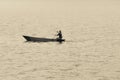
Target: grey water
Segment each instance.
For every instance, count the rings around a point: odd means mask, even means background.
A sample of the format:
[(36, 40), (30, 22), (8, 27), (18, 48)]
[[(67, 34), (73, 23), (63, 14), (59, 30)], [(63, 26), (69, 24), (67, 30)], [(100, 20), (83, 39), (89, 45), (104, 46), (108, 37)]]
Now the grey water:
[[(33, 3), (29, 4), (29, 8), (24, 5), (25, 8), (20, 8), (20, 12), (18, 5), (17, 8), (11, 7), (9, 8), (13, 11), (9, 11), (8, 6), (5, 10), (0, 10), (3, 14), (0, 14), (0, 80), (120, 80), (120, 48), (119, 50), (120, 44), (120, 15), (118, 10), (120, 6), (118, 6), (119, 2), (118, 0), (108, 3), (106, 2), (101, 2), (100, 5), (93, 5), (93, 1), (91, 4), (87, 3), (90, 7), (85, 7), (83, 4), (82, 6), (86, 8), (81, 8), (81, 6), (73, 1), (75, 3), (63, 3), (65, 8), (59, 5), (58, 6), (52, 2), (46, 7), (43, 5), (40, 8), (37, 3), (37, 7), (31, 8), (30, 6), (34, 6)], [(39, 37), (56, 38), (56, 31), (62, 30), (63, 38), (67, 40), (61, 44), (57, 42), (43, 42), (39, 43), (35, 42), (25, 42), (26, 40), (21, 35), (26, 35), (30, 36)], [(38, 7), (42, 10), (38, 12)], [(42, 4), (48, 4), (47, 1)], [(102, 3), (105, 5), (101, 7)], [(81, 4), (83, 3), (85, 4), (86, 2), (79, 3)], [(62, 3), (56, 3), (61, 5)], [(98, 4), (100, 2), (94, 2)], [(9, 4), (15, 4), (14, 2)], [(55, 5), (58, 8), (54, 8)], [(21, 3), (19, 6), (23, 5)], [(67, 4), (67, 7), (64, 5)], [(97, 8), (94, 7), (97, 6)], [(49, 9), (50, 6), (50, 11)]]

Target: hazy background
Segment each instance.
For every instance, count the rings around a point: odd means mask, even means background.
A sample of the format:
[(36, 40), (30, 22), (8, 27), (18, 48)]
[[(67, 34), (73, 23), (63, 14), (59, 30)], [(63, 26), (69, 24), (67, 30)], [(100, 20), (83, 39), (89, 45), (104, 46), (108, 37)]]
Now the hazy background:
[[(58, 80), (120, 80), (120, 48), (119, 50), (120, 44), (120, 1), (118, 0), (71, 0), (67, 1), (63, 0), (0, 0), (0, 80)], [(56, 38), (55, 34), (57, 30), (62, 30), (63, 35), (66, 40), (67, 41), (61, 44), (51, 42), (47, 43), (26, 43), (24, 37), (23, 39), (22, 35)]]
[(52, 1), (47, 0), (41, 1), (43, 0), (20, 0), (22, 1), (16, 0), (10, 0), (12, 1), (6, 0), (0, 0), (0, 12), (3, 14), (11, 14), (15, 15), (16, 14), (25, 15), (36, 14), (40, 16), (51, 17), (66, 17), (64, 16), (69, 17), (67, 16), (72, 17), (78, 17), (88, 15), (86, 16), (90, 15), (94, 15), (92, 16), (97, 15), (97, 16), (100, 15), (107, 15), (108, 13), (112, 16), (113, 15), (118, 14), (120, 13), (119, 10), (120, 5), (119, 7), (120, 1), (118, 0), (100, 0), (102, 1), (96, 0), (71, 0), (67, 1), (61, 0), (50, 0)]

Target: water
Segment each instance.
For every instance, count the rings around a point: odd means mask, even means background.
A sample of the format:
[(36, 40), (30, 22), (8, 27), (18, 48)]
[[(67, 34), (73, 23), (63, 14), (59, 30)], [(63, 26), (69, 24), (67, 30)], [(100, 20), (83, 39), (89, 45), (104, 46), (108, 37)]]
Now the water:
[[(55, 15), (51, 13), (48, 15), (46, 11), (43, 11), (43, 13), (39, 14), (36, 12), (28, 14), (15, 13), (11, 14), (1, 14), (0, 17), (0, 72), (0, 80), (120, 80), (120, 53), (119, 55), (120, 49), (119, 50), (120, 45), (120, 17), (116, 9), (114, 13), (113, 14), (109, 13), (110, 12), (109, 8), (105, 9), (104, 9), (103, 13), (99, 13), (92, 12), (93, 14), (92, 16), (91, 13), (82, 14), (81, 12), (78, 13), (73, 11), (79, 11), (76, 8), (76, 10), (69, 8), (69, 10), (64, 12), (65, 8), (63, 11), (64, 14), (60, 14), (59, 12)], [(55, 38), (56, 36), (55, 35), (57, 30), (62, 30), (63, 35), (66, 40), (66, 41), (61, 44), (56, 42), (45, 42), (41, 43), (25, 42), (25, 39), (21, 36), (24, 35), (42, 37)], [(51, 12), (53, 11), (49, 11), (47, 12)], [(70, 11), (74, 12), (70, 13)], [(103, 14), (104, 12), (105, 10), (105, 14)], [(108, 14), (107, 13), (108, 10)]]

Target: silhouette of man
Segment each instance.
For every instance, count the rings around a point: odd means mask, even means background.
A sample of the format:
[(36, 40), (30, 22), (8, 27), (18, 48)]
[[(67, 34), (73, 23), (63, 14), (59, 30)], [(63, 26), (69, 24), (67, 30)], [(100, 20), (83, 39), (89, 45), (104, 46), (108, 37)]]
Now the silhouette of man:
[(58, 39), (62, 39), (63, 38), (61, 30), (59, 30), (57, 35), (58, 37)]

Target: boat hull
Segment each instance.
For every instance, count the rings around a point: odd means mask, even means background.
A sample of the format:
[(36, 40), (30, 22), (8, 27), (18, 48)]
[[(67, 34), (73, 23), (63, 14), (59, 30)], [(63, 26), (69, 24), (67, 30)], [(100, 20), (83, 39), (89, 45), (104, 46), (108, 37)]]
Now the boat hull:
[(40, 38), (27, 36), (22, 36), (27, 40), (25, 41), (38, 42), (62, 42), (66, 40), (64, 39), (54, 39), (44, 38)]

